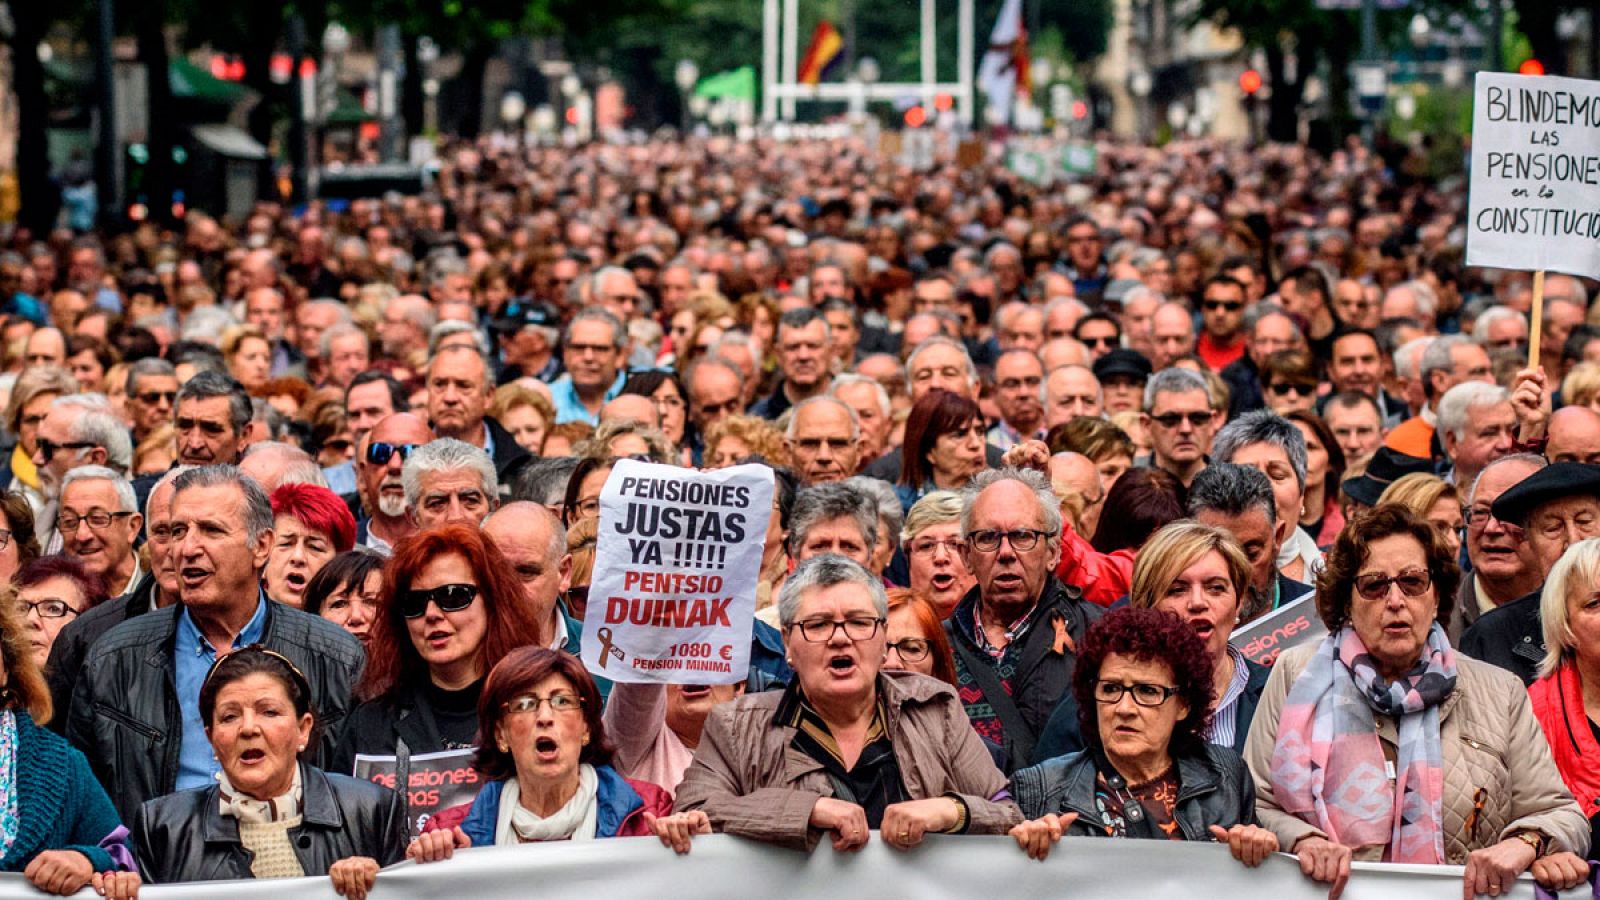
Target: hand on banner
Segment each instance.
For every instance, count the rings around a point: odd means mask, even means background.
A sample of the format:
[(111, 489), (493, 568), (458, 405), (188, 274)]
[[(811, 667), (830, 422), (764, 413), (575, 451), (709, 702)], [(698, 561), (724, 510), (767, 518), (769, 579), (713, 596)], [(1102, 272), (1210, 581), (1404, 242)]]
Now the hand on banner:
[(368, 892), (373, 886), (380, 869), (378, 862), (373, 858), (357, 856), (338, 860), (328, 870), (335, 892), (349, 900), (365, 900)]
[(1562, 891), (1571, 889), (1587, 881), (1589, 872), (1589, 863), (1581, 857), (1569, 852), (1560, 852), (1541, 857), (1534, 862), (1530, 868), (1531, 873), (1539, 885), (1551, 891)]
[(1048, 475), (1050, 455), (1048, 446), (1040, 440), (1029, 440), (1016, 445), (1005, 451), (1001, 465), (1023, 469), (1032, 469)]
[(865, 846), (869, 837), (869, 830), (864, 809), (858, 805), (833, 798), (819, 798), (813, 808), (809, 821), (810, 826), (833, 832), (832, 843), (836, 851), (853, 851)]
[(1329, 884), (1329, 900), (1338, 900), (1349, 878), (1352, 855), (1351, 849), (1321, 837), (1309, 836), (1299, 840), (1294, 846), (1293, 851), (1297, 856), (1303, 873), (1316, 881)]
[(95, 892), (108, 900), (136, 900), (141, 886), (141, 876), (136, 872), (113, 871), (102, 873), (95, 873), (92, 878), (92, 885)]
[(645, 824), (665, 845), (679, 854), (689, 853), (692, 836), (714, 833), (707, 813), (700, 810), (695, 810), (690, 812), (658, 817), (649, 812), (644, 812), (643, 819)]
[(1046, 859), (1053, 845), (1058, 842), (1065, 832), (1078, 817), (1078, 813), (1069, 813), (1064, 815), (1048, 814), (1040, 818), (1023, 822), (1013, 827), (1009, 833), (1030, 858), (1042, 861)]
[(1546, 388), (1546, 375), (1542, 369), (1522, 369), (1515, 376), (1511, 398), (1514, 413), (1519, 423), (1518, 440), (1523, 443), (1535, 441), (1545, 437), (1552, 406), (1551, 392)]
[(1463, 900), (1471, 900), (1478, 895), (1496, 897), (1511, 891), (1518, 876), (1536, 861), (1537, 850), (1524, 840), (1514, 837), (1499, 842), (1489, 847), (1473, 851), (1468, 856), (1463, 879)]
[(1227, 845), (1235, 859), (1252, 868), (1258, 866), (1269, 856), (1279, 850), (1279, 843), (1274, 833), (1260, 826), (1240, 824), (1227, 829), (1217, 825), (1210, 826), (1210, 832), (1219, 842)]
[(448, 831), (442, 830), (424, 832), (411, 842), (407, 849), (407, 858), (419, 863), (435, 862), (451, 858), (455, 849), (467, 849), (472, 845), (469, 837), (457, 826)]
[(954, 800), (944, 796), (929, 799), (897, 803), (887, 807), (879, 830), (885, 842), (900, 849), (910, 849), (920, 844), (927, 833), (936, 833), (949, 830), (960, 821), (961, 811)]
[(95, 874), (92, 863), (83, 853), (73, 850), (48, 850), (37, 855), (24, 870), (25, 877), (36, 888), (44, 892), (60, 895), (73, 894), (91, 882)]

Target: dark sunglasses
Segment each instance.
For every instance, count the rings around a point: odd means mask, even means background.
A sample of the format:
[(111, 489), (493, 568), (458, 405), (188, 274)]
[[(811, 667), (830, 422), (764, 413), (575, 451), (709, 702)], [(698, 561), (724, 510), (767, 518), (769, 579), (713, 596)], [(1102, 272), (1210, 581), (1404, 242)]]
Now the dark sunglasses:
[(373, 465), (386, 465), (397, 452), (403, 462), (409, 454), (420, 447), (420, 444), (394, 444), (382, 442), (374, 442), (369, 444), (366, 453), (366, 461)]
[(1151, 420), (1165, 428), (1175, 428), (1186, 418), (1190, 425), (1197, 428), (1202, 427), (1209, 423), (1213, 417), (1213, 413), (1209, 411), (1194, 411), (1187, 414), (1176, 412), (1150, 416)]
[(1298, 395), (1309, 396), (1315, 392), (1315, 385), (1309, 385), (1287, 382), (1275, 382), (1269, 388), (1274, 395), (1281, 397), (1294, 393)]
[(1244, 303), (1233, 301), (1205, 301), (1203, 304), (1204, 309), (1211, 311), (1223, 310), (1229, 312), (1236, 312), (1244, 308)]
[(176, 392), (172, 391), (148, 391), (135, 394), (135, 397), (142, 403), (148, 405), (153, 405), (159, 402), (164, 401), (169, 404), (175, 401)]
[(97, 446), (95, 443), (78, 441), (74, 442), (56, 443), (48, 439), (40, 437), (35, 439), (38, 452), (47, 460), (52, 459), (62, 449), (85, 449)]
[(1389, 597), (1391, 585), (1398, 585), (1405, 596), (1416, 597), (1427, 591), (1431, 583), (1430, 571), (1413, 569), (1402, 572), (1395, 576), (1364, 575), (1355, 578), (1355, 587), (1362, 597), (1368, 600), (1381, 600)]
[(426, 590), (411, 590), (401, 596), (399, 610), (404, 617), (409, 619), (421, 617), (425, 614), (430, 603), (436, 604), (442, 613), (457, 612), (470, 607), (478, 595), (478, 587), (470, 584), (449, 584)]

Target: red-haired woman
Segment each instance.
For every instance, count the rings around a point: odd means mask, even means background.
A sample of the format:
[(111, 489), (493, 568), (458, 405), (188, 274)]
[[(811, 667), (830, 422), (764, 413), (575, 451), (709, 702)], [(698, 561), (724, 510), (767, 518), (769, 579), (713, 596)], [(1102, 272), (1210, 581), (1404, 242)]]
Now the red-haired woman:
[(456, 523), (429, 528), (398, 542), (385, 569), (379, 618), (371, 628), (366, 672), (356, 694), (363, 701), (349, 716), (330, 770), (364, 777), (395, 775), (397, 784), (411, 785), (411, 773), (423, 767), (447, 775), (442, 786), (408, 791), (413, 824), (441, 809), (470, 799), (478, 779), (456, 776), (471, 767), (478, 742), (478, 706), (486, 674), (513, 649), (536, 643), (538, 629), (510, 563), (477, 527)]
[(932, 676), (954, 686), (956, 681), (953, 652), (939, 614), (929, 599), (919, 592), (904, 587), (887, 590), (888, 604), (887, 633), (889, 654), (882, 668), (888, 670), (904, 670)]
[(985, 467), (985, 422), (979, 406), (969, 398), (947, 391), (935, 389), (927, 393), (913, 405), (905, 425), (901, 474), (896, 490), (906, 511), (923, 495), (934, 490), (959, 490)]
[(594, 681), (577, 659), (565, 652), (526, 646), (510, 653), (490, 674), (479, 702), (480, 730), (485, 737), (476, 757), (476, 770), (488, 780), (471, 804), (443, 811), (408, 849), (408, 856), (422, 863), (449, 858), (455, 849), (476, 846), (509, 846), (523, 843), (653, 835), (654, 819), (671, 813), (672, 799), (660, 786), (623, 777), (611, 765), (612, 750), (602, 720), (602, 699)]
[(297, 608), (303, 608), (306, 589), (317, 572), (336, 555), (353, 548), (357, 523), (346, 504), (328, 488), (309, 484), (291, 483), (282, 485), (272, 492), (270, 499), (274, 516), (273, 541), (264, 574), (266, 592), (269, 599)]

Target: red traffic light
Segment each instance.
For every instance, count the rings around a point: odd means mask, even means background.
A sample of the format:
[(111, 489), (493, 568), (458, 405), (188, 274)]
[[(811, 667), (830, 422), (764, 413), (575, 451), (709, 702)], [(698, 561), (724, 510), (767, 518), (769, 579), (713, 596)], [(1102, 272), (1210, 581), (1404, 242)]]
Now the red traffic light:
[(1261, 74), (1257, 71), (1253, 69), (1246, 69), (1239, 77), (1239, 84), (1243, 92), (1247, 95), (1254, 95), (1260, 90), (1263, 84), (1263, 80)]
[(1080, 120), (1087, 117), (1089, 110), (1087, 103), (1081, 100), (1075, 100), (1072, 104), (1072, 118)]
[(1542, 62), (1536, 58), (1531, 58), (1521, 63), (1518, 69), (1518, 74), (1529, 76), (1541, 76), (1547, 73)]
[(921, 105), (908, 108), (904, 115), (904, 120), (906, 125), (912, 128), (921, 127), (927, 121), (927, 114), (925, 109)]

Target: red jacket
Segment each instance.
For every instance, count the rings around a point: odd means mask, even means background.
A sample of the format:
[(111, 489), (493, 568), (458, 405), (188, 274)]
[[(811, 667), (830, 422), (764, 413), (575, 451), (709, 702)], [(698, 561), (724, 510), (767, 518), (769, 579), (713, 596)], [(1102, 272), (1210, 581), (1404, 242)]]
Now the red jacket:
[(1068, 523), (1063, 522), (1061, 557), (1055, 572), (1056, 576), (1063, 584), (1079, 588), (1087, 601), (1107, 608), (1129, 592), (1135, 555), (1132, 549), (1119, 550), (1108, 554), (1099, 552)]

